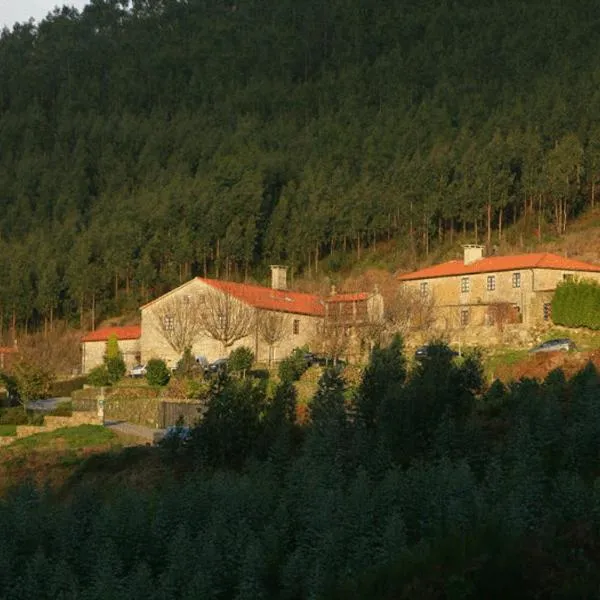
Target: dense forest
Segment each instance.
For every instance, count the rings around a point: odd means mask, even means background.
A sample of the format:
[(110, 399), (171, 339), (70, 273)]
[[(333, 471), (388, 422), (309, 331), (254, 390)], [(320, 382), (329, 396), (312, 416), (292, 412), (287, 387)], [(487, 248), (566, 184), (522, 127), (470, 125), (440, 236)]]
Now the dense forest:
[(427, 255), (433, 245), (462, 233), (472, 242), (495, 243), (509, 224), (527, 218), (530, 231), (563, 233), (573, 215), (595, 204), (600, 171), (600, 45), (597, 3), (587, 0), (575, 4), (549, 0), (512, 0), (490, 3), (461, 0), (420, 2), (393, 0), (378, 5), (364, 0), (132, 0), (93, 0), (83, 11), (60, 8), (39, 23), (23, 23), (2, 31), (0, 38), (0, 319), (1, 329), (39, 328), (60, 317), (90, 327), (90, 318), (125, 310), (196, 274), (264, 281), (269, 262), (290, 264), (297, 273), (315, 274), (326, 257), (361, 252), (381, 240), (394, 240), (418, 257)]
[[(325, 371), (310, 407), (310, 422), (302, 426), (295, 421), (295, 390), (286, 380), (270, 395), (264, 379), (221, 380), (214, 390), (206, 414), (185, 442), (175, 435), (161, 448), (131, 448), (121, 454), (90, 456), (61, 493), (25, 486), (0, 499), (0, 597), (4, 599), (207, 599), (222, 600), (419, 599), (593, 598), (599, 590), (600, 479), (597, 472), (600, 448), (599, 375), (591, 364), (569, 380), (557, 369), (542, 382), (524, 379), (507, 387), (497, 382), (484, 391), (477, 355), (457, 362), (445, 345), (432, 346), (429, 356), (408, 373), (398, 338), (387, 349), (376, 349), (359, 385), (351, 394), (336, 371)], [(149, 453), (157, 453), (171, 477), (156, 481), (156, 462), (138, 461)]]

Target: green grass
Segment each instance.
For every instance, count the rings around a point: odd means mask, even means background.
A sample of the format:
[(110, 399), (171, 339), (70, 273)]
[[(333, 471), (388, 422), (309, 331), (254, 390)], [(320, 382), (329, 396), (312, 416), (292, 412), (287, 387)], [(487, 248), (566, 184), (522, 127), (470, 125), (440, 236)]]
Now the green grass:
[(58, 446), (66, 447), (72, 450), (79, 450), (87, 447), (105, 444), (116, 439), (118, 435), (102, 426), (92, 425), (82, 425), (78, 427), (63, 428), (50, 432), (46, 432), (19, 439), (12, 444), (13, 449), (21, 448), (26, 449), (38, 449), (52, 448)]
[(498, 350), (491, 354), (484, 356), (484, 370), (487, 377), (490, 380), (495, 378), (495, 374), (499, 367), (514, 365), (527, 357), (528, 353), (528, 349), (514, 349), (508, 348), (506, 349)]
[(0, 425), (0, 437), (16, 436), (16, 425)]

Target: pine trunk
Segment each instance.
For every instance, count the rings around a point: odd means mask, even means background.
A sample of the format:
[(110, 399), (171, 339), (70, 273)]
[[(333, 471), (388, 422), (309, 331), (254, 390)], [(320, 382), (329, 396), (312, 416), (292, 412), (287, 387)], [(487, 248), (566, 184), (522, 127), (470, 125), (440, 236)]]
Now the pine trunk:
[(501, 242), (502, 240), (502, 236), (503, 216), (503, 208), (499, 208), (498, 219), (498, 241)]
[(491, 243), (491, 223), (492, 219), (491, 202), (492, 201), (488, 200), (487, 209), (487, 246), (490, 247)]

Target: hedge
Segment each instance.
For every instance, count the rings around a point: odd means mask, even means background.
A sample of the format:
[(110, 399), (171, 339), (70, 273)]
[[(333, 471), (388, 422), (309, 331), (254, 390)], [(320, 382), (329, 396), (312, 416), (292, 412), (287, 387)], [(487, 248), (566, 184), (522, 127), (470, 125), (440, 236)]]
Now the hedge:
[(552, 301), (552, 319), (555, 324), (570, 327), (584, 327), (595, 330), (600, 330), (600, 287), (597, 282), (591, 280), (563, 281), (557, 288)]

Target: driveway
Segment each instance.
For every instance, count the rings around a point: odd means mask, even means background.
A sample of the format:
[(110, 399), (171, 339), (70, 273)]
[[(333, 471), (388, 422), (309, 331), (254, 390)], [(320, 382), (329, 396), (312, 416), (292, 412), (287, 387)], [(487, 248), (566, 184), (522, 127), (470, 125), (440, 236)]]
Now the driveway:
[(51, 411), (55, 409), (60, 404), (64, 402), (70, 402), (72, 398), (68, 397), (58, 397), (56, 398), (48, 398), (29, 402), (27, 406), (28, 409), (44, 411)]
[(106, 420), (104, 426), (114, 431), (125, 435), (138, 437), (148, 443), (157, 443), (165, 434), (166, 430), (162, 429), (155, 429), (123, 421), (112, 421)]

